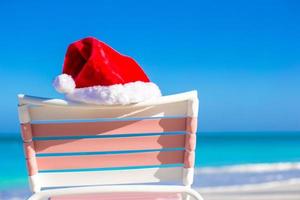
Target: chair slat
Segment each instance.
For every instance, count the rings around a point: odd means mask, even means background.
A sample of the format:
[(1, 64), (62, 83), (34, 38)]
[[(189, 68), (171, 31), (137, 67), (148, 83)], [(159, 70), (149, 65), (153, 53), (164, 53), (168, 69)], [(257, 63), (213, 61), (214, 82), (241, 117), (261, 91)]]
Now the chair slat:
[(112, 107), (111, 108), (107, 107), (103, 108), (99, 107), (89, 108), (91, 107), (82, 107), (48, 106), (40, 106), (30, 107), (29, 110), (31, 120), (37, 120), (35, 121), (44, 120), (65, 120), (67, 119), (72, 120), (81, 119), (110, 118), (126, 118), (149, 117), (153, 117), (176, 116), (187, 116), (187, 101), (179, 101), (181, 102), (165, 103), (167, 104), (149, 106), (133, 107), (116, 108)]
[(173, 132), (186, 131), (186, 118), (164, 118), (162, 119), (144, 119), (140, 120), (120, 121), (112, 121), (92, 122), (70, 123), (32, 124), (32, 133), (33, 137), (42, 137), (65, 136), (72, 136), (95, 135), (108, 135), (117, 134), (140, 133), (150, 133)]
[(148, 168), (144, 169), (124, 170), (100, 171), (76, 172), (68, 172), (46, 173), (39, 173), (39, 180), (42, 187), (62, 187), (75, 186), (98, 185), (117, 184), (148, 183), (152, 183), (176, 181), (181, 181), (183, 174), (183, 167), (173, 167), (171, 168)]
[(140, 166), (150, 166), (168, 164), (178, 164), (184, 162), (184, 151), (163, 151), (159, 152), (147, 152), (139, 153), (121, 154), (95, 155), (63, 156), (57, 156), (41, 157), (37, 157), (38, 168), (40, 171), (45, 170), (53, 170), (76, 169), (101, 168), (119, 167)]
[(115, 151), (138, 150), (157, 149), (170, 148), (185, 148), (185, 135), (181, 134), (179, 135), (160, 135), (152, 136), (134, 137), (112, 138), (89, 138), (79, 139), (57, 140), (40, 140), (34, 141), (34, 146), (37, 154), (57, 153), (80, 152), (88, 152), (111, 151)]

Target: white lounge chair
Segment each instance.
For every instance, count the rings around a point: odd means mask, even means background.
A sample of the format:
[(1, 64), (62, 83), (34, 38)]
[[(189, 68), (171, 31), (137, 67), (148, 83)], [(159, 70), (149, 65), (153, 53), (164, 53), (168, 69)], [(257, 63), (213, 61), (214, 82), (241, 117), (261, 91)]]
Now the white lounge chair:
[(19, 104), (18, 108), (30, 184), (33, 195), (28, 199), (111, 199), (178, 199), (191, 197), (198, 200), (203, 198), (191, 186), (193, 182), (195, 153), (198, 104), (197, 91), (184, 93), (162, 97), (156, 100), (123, 106), (107, 106), (80, 104), (58, 99), (48, 99), (23, 95), (19, 95)]

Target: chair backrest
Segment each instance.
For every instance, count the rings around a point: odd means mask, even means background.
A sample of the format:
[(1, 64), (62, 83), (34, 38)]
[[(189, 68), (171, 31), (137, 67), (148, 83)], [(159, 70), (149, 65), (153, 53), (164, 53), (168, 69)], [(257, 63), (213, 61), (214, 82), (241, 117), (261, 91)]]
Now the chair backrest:
[(102, 106), (73, 103), (57, 99), (47, 99), (23, 95), (19, 95), (19, 104), (18, 108), (27, 166), (32, 191), (36, 192), (43, 188), (78, 186), (116, 184), (147, 183), (179, 181), (185, 185), (191, 185), (193, 181), (193, 172), (195, 156), (196, 134), (198, 104), (197, 91), (167, 96), (151, 101), (122, 106)]

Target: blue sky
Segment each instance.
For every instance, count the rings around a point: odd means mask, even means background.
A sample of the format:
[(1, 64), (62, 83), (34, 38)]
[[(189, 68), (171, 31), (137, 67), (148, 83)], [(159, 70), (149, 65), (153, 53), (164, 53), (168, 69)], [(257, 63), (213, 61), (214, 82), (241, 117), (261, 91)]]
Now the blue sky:
[(168, 1), (80, 1), (25, 1), (3, 0), (0, 3), (0, 67), (2, 75), (0, 79), (0, 132), (19, 132), (16, 109), (17, 102), (16, 95), (20, 93), (49, 97), (61, 97), (51, 86), (52, 79), (61, 72), (65, 52), (69, 43), (87, 36), (94, 36), (107, 43), (122, 53), (129, 55), (136, 59), (154, 82), (158, 83), (164, 95), (197, 89), (200, 97), (200, 116), (199, 131), (296, 131), (300, 129), (300, 2), (287, 0), (257, 1)]

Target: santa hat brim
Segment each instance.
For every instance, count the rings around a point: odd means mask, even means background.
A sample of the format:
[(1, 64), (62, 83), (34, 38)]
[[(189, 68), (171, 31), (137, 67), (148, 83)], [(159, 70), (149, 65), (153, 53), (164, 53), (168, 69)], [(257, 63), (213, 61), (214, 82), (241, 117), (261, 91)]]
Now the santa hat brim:
[(159, 88), (156, 84), (152, 82), (148, 82), (136, 81), (137, 82), (132, 82), (124, 84), (117, 84), (109, 86), (96, 86), (81, 88), (76, 88), (70, 93), (66, 93), (66, 98), (71, 101), (81, 102), (91, 104), (99, 104), (112, 105), (119, 104), (123, 105), (128, 104), (135, 103), (156, 98), (161, 96), (161, 92)]

